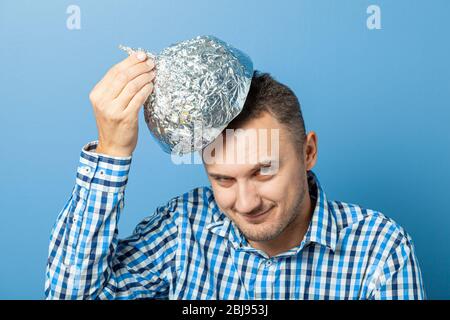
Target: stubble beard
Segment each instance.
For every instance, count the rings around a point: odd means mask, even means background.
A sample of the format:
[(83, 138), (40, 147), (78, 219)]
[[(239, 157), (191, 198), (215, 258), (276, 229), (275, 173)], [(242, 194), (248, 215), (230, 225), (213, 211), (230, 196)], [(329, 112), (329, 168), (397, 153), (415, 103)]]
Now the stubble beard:
[(301, 213), (302, 205), (304, 201), (306, 189), (304, 184), (302, 184), (302, 189), (300, 195), (295, 204), (293, 208), (289, 211), (287, 215), (281, 214), (279, 220), (273, 223), (265, 222), (259, 225), (254, 225), (249, 223), (241, 224), (236, 223), (238, 227), (242, 233), (248, 241), (253, 241), (258, 242), (274, 240), (279, 236), (289, 227), (294, 224)]

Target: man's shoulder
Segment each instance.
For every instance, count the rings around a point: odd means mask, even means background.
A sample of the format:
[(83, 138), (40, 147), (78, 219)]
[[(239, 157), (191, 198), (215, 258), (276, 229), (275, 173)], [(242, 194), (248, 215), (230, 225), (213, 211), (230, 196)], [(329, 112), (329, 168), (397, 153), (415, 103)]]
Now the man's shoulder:
[(338, 233), (342, 233), (355, 234), (363, 237), (371, 234), (372, 238), (381, 239), (389, 238), (396, 242), (411, 241), (411, 237), (403, 227), (393, 219), (379, 211), (366, 208), (356, 204), (339, 201), (329, 201), (328, 204), (335, 218)]
[(200, 186), (171, 198), (167, 201), (156, 208), (151, 215), (148, 216), (138, 224), (135, 231), (142, 233), (147, 233), (156, 229), (163, 230), (177, 230), (181, 227), (186, 227), (186, 223), (193, 225), (202, 225), (211, 218), (210, 212), (213, 199), (212, 190), (206, 186)]
[(199, 213), (198, 210), (207, 207), (211, 206), (211, 205), (214, 200), (214, 196), (211, 188), (207, 186), (200, 186), (192, 189), (181, 194), (176, 196), (169, 200), (168, 204), (177, 205), (179, 210), (182, 207), (184, 207), (184, 211), (188, 211), (190, 214), (194, 214)]
[(189, 218), (192, 220), (204, 219), (208, 217), (211, 210), (215, 208), (214, 201), (214, 196), (211, 188), (207, 186), (199, 186), (169, 199), (165, 205), (159, 207), (157, 211), (162, 211), (169, 212), (169, 216), (174, 216), (182, 218)]

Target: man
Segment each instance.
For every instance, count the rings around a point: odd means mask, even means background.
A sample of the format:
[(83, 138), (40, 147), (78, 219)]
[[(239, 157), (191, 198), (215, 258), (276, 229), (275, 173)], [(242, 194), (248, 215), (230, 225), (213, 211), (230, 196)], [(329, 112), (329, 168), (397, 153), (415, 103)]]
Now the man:
[(99, 135), (98, 142), (90, 143), (82, 149), (75, 187), (70, 199), (59, 215), (52, 231), (47, 270), (46, 295), (48, 299), (139, 299), (143, 298), (174, 299), (425, 299), (420, 270), (411, 238), (404, 229), (381, 213), (354, 205), (328, 200), (315, 174), (311, 171), (317, 161), (317, 138), (314, 132), (306, 134), (298, 100), (290, 89), (265, 74), (255, 73), (243, 110), (227, 128), (244, 130), (267, 129), (280, 133), (272, 146), (279, 147), (278, 157), (267, 159), (260, 151), (241, 144), (238, 139), (224, 139), (223, 133), (208, 147), (215, 159), (235, 159), (228, 156), (237, 149), (243, 150), (245, 157), (256, 156), (258, 162), (208, 161), (203, 163), (212, 186), (197, 188), (171, 200), (139, 224), (129, 238), (119, 240), (117, 230), (118, 221), (124, 206), (124, 194), (133, 151), (137, 142), (138, 111), (153, 89), (154, 63), (138, 52), (113, 67), (95, 87), (90, 96), (95, 113)]

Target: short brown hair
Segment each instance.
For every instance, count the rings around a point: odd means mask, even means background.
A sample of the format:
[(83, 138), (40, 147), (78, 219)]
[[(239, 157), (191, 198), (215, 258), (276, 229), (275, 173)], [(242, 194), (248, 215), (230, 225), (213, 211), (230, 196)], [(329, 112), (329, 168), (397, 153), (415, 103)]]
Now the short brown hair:
[(285, 126), (292, 137), (298, 150), (302, 150), (306, 135), (304, 122), (299, 101), (293, 91), (285, 85), (277, 81), (269, 74), (255, 71), (252, 80), (250, 88), (242, 111), (228, 125), (225, 129), (235, 129), (240, 127), (248, 121), (262, 116), (262, 112), (267, 112), (279, 122)]

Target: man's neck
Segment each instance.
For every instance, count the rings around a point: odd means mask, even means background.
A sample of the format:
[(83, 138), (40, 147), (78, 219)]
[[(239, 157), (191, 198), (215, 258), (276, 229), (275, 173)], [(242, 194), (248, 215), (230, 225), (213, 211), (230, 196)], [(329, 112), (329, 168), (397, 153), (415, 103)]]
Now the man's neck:
[(288, 250), (300, 245), (308, 229), (314, 209), (314, 204), (310, 197), (309, 192), (306, 193), (305, 200), (301, 207), (300, 212), (296, 217), (277, 238), (267, 241), (248, 241), (251, 246), (264, 252), (271, 257), (275, 256)]

